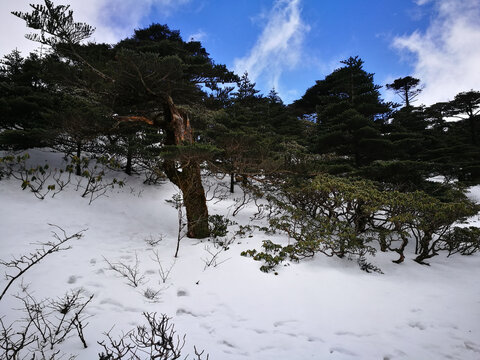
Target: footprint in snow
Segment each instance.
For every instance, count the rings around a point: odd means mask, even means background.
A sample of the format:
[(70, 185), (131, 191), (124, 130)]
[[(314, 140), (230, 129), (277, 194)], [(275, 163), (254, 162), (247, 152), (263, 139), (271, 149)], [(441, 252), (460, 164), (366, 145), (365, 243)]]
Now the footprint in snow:
[(114, 299), (110, 298), (106, 298), (102, 300), (101, 299), (100, 304), (104, 305), (105, 304), (112, 305), (119, 308), (124, 308), (124, 305), (120, 302)]
[(189, 315), (194, 317), (198, 317), (199, 316), (190, 311), (185, 309), (183, 309), (181, 308), (176, 311), (176, 315)]
[(77, 279), (81, 277), (74, 276), (76, 275), (72, 275), (68, 278), (67, 282), (68, 284), (72, 284), (76, 283)]
[(282, 321), (277, 321), (273, 323), (273, 326), (276, 327), (287, 325), (290, 323), (294, 323), (298, 321), (295, 320), (286, 320)]
[(219, 341), (219, 344), (224, 345), (230, 348), (236, 348), (236, 346), (230, 343), (225, 340), (221, 340), (223, 341)]
[(209, 334), (211, 334), (215, 333), (215, 329), (204, 323), (200, 323), (200, 327), (201, 327), (207, 330)]
[(353, 356), (357, 356), (357, 354), (351, 351), (341, 347), (333, 347), (335, 348), (330, 348), (330, 353), (333, 354), (335, 352), (345, 355)]
[(480, 353), (480, 346), (470, 341), (464, 341), (464, 344), (467, 349), (477, 353)]
[(325, 341), (322, 339), (318, 337), (313, 337), (309, 336), (308, 338), (307, 336), (307, 341), (310, 342), (320, 342), (324, 343)]
[(93, 259), (90, 259), (90, 263), (91, 265), (95, 265), (97, 261), (95, 258), (91, 258)]
[(426, 328), (427, 327), (423, 324), (419, 322), (411, 322), (407, 324), (412, 328), (416, 328), (420, 330), (425, 330)]
[(371, 334), (361, 334), (348, 331), (339, 331), (335, 333), (335, 335), (340, 336), (352, 336), (360, 338), (363, 337), (368, 337), (373, 335)]
[(92, 286), (98, 288), (103, 288), (104, 286), (104, 284), (95, 282), (89, 282), (85, 284), (88, 286)]
[(188, 292), (187, 291), (183, 289), (179, 289), (177, 292), (177, 297), (181, 297), (188, 296)]

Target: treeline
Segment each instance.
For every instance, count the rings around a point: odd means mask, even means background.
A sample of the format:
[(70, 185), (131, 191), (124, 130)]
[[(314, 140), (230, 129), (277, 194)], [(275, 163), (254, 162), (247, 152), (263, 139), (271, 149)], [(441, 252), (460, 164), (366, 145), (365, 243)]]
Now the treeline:
[[(421, 88), (421, 81), (411, 77), (399, 78), (386, 87), (402, 96), (403, 105), (383, 101), (371, 74), (363, 70), (363, 61), (356, 56), (342, 61), (343, 65), (308, 89), (301, 99), (286, 107), (274, 89), (266, 96), (261, 95), (246, 73), (239, 78), (223, 66), (215, 65), (198, 42), (184, 42), (178, 32), (158, 24), (135, 32), (134, 36), (112, 46), (104, 44), (75, 45), (74, 51), (57, 44), (55, 52), (43, 54), (33, 53), (25, 58), (16, 50), (2, 58), (0, 72), (0, 127), (0, 145), (3, 150), (15, 150), (36, 147), (51, 147), (78, 157), (90, 153), (114, 153), (122, 158), (126, 174), (151, 166), (164, 150), (166, 134), (151, 124), (164, 116), (164, 104), (151, 99), (168, 95), (187, 113), (193, 128), (195, 143), (213, 146), (202, 150), (220, 159), (224, 172), (246, 176), (282, 168), (300, 167), (300, 158), (314, 161), (303, 170), (322, 171), (340, 175), (355, 175), (390, 184), (400, 190), (413, 190), (427, 187), (426, 179), (436, 176), (470, 185), (480, 183), (480, 145), (478, 125), (480, 106), (480, 92), (472, 90), (458, 94), (452, 101), (417, 107), (412, 105)], [(99, 77), (90, 66), (100, 69), (112, 82)]]

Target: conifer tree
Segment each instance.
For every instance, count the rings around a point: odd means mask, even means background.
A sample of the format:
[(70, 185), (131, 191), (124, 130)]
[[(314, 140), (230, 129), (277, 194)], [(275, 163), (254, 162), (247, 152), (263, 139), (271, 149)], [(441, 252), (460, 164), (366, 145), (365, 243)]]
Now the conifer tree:
[[(195, 137), (189, 115), (176, 104), (200, 103), (205, 96), (199, 84), (211, 85), (223, 81), (230, 82), (234, 77), (224, 65), (215, 65), (199, 42), (184, 42), (178, 31), (172, 31), (166, 25), (154, 24), (146, 29), (136, 30), (134, 36), (111, 47), (81, 45), (81, 41), (89, 37), (94, 29), (88, 25), (74, 22), (72, 12), (68, 6), (54, 6), (50, 0), (45, 0), (45, 5), (32, 5), (32, 13), (15, 12), (14, 14), (26, 21), (28, 26), (41, 32), (28, 36), (33, 40), (52, 46), (58, 56), (64, 57), (80, 73), (81, 87), (87, 97), (92, 98), (111, 109), (104, 115), (119, 122), (141, 122), (163, 129), (165, 136), (164, 144), (170, 148), (170, 155), (164, 158), (163, 171), (182, 191), (187, 214), (189, 237), (202, 238), (208, 236), (208, 211), (200, 174), (200, 158), (187, 155), (193, 153), (189, 149), (194, 147)], [(106, 50), (110, 61), (94, 62), (98, 57), (103, 58), (99, 49)], [(75, 88), (75, 84), (64, 84), (67, 88)]]
[(391, 144), (386, 140), (382, 138), (376, 121), (389, 111), (389, 106), (380, 99), (379, 86), (373, 83), (373, 74), (366, 72), (363, 68), (363, 61), (358, 57), (351, 57), (341, 62), (344, 66), (337, 69), (323, 80), (317, 81), (315, 86), (307, 90), (303, 98), (292, 106), (303, 109), (314, 108), (316, 112), (317, 132), (315, 142), (316, 146), (314, 151), (322, 153), (334, 153), (349, 157), (355, 166), (360, 166), (387, 155)]
[(419, 87), (420, 81), (419, 79), (411, 77), (411, 76), (395, 79), (394, 82), (386, 85), (386, 89), (393, 90), (404, 102), (406, 107), (410, 107), (412, 102), (414, 101), (417, 96), (421, 93), (422, 89), (423, 88)]

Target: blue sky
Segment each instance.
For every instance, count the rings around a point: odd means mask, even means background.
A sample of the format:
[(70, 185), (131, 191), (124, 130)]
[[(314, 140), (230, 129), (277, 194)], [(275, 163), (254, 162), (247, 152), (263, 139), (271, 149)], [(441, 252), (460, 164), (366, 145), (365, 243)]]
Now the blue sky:
[[(280, 92), (285, 101), (289, 102), (301, 96), (307, 88), (339, 66), (339, 61), (348, 57), (358, 55), (364, 60), (366, 69), (376, 74), (375, 79), (381, 86), (388, 79), (411, 74), (413, 70), (411, 63), (395, 49), (391, 45), (395, 36), (411, 33), (413, 29), (423, 31), (429, 26), (432, 3), (420, 8), (415, 2), (408, 0), (369, 0), (319, 1), (311, 0), (297, 1), (297, 7), (300, 21), (298, 37), (302, 38), (300, 45), (288, 46), (285, 52), (280, 52), (280, 59), (275, 51), (271, 51), (272, 59), (266, 59), (265, 71), (259, 72), (245, 64), (239, 64), (238, 60), (247, 57), (270, 21), (279, 13), (286, 12), (283, 19), (278, 19), (279, 24), (273, 24), (280, 36), (291, 13), (288, 8), (290, 1), (259, 0), (221, 1), (207, 0), (194, 4), (190, 3), (179, 8), (177, 12), (168, 18), (167, 22), (171, 28), (180, 29), (184, 37), (188, 39), (193, 36), (201, 41), (216, 62), (223, 63), (240, 73), (244, 68), (252, 75), (263, 93), (274, 87)], [(157, 21), (156, 13), (152, 12), (141, 21), (145, 24)], [(290, 61), (284, 59), (291, 50), (299, 57)], [(277, 75), (281, 71), (280, 78), (276, 79), (269, 71), (270, 66)], [(253, 61), (258, 62), (258, 56), (253, 56)]]
[[(339, 61), (358, 54), (365, 62), (365, 70), (375, 73), (375, 83), (382, 85), (402, 76), (412, 75), (420, 78), (425, 86), (420, 102), (427, 104), (450, 99), (458, 92), (473, 89), (480, 90), (480, 2), (476, 0), (239, 0), (235, 1), (217, 0), (72, 0), (63, 2), (70, 4), (78, 21), (84, 21), (96, 26), (95, 41), (114, 42), (131, 34), (133, 29), (147, 26), (153, 22), (166, 23), (173, 29), (179, 29), (184, 39), (193, 38), (201, 42), (217, 63), (223, 63), (240, 74), (246, 71), (264, 94), (274, 86), (286, 103), (296, 100), (316, 81), (340, 66)], [(22, 37), (26, 30), (21, 21), (8, 14), (13, 9), (26, 9), (32, 0), (2, 0), (0, 7), (1, 52), (6, 53), (15, 47), (27, 51), (28, 47)], [(393, 94), (383, 91), (384, 98), (396, 101)]]

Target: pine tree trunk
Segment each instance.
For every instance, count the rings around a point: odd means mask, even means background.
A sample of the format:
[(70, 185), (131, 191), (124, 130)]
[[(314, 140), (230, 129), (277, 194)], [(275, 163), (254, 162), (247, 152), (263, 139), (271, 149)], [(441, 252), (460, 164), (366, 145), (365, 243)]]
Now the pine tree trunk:
[(419, 245), (418, 256), (413, 260), (423, 265), (429, 265), (423, 261), (425, 260), (433, 256), (433, 255), (429, 253), (431, 249), (429, 245), (432, 240), (432, 234), (428, 233), (425, 233), (422, 238), (419, 242)]
[(230, 193), (234, 193), (235, 179), (235, 174), (232, 172), (230, 175)]
[[(165, 159), (163, 165), (165, 173), (170, 180), (179, 187), (182, 192), (187, 218), (187, 236), (191, 238), (204, 238), (209, 236), (208, 219), (208, 209), (206, 203), (205, 193), (201, 179), (200, 165), (196, 159), (183, 159), (177, 160)], [(171, 97), (167, 97), (164, 107), (164, 113), (165, 119), (168, 125), (166, 129), (166, 145), (186, 145), (194, 143), (193, 132), (187, 114), (183, 113), (177, 109)]]
[(187, 218), (187, 236), (191, 238), (204, 238), (209, 236), (208, 217), (208, 211), (204, 189), (201, 180), (200, 168), (197, 163), (193, 165), (189, 165), (183, 169), (189, 179), (186, 188), (182, 189)]
[(132, 141), (129, 137), (127, 140), (128, 144), (127, 145), (127, 154), (126, 158), (127, 162), (126, 163), (125, 172), (127, 175), (131, 175), (132, 173), (132, 164), (133, 150), (133, 146), (131, 145), (131, 141)]
[(76, 145), (76, 154), (78, 161), (76, 167), (76, 175), (79, 176), (81, 175), (81, 165), (80, 159), (81, 161), (81, 154), (82, 144), (79, 140)]

